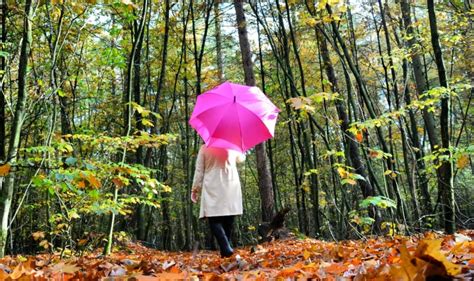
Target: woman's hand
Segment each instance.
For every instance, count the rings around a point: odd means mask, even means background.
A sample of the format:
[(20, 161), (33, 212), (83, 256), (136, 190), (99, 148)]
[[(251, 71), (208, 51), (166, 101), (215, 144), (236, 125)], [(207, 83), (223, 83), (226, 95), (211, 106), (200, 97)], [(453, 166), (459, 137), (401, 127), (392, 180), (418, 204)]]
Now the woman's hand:
[(197, 203), (199, 197), (199, 193), (200, 189), (201, 188), (193, 187), (191, 193), (191, 200), (193, 203)]

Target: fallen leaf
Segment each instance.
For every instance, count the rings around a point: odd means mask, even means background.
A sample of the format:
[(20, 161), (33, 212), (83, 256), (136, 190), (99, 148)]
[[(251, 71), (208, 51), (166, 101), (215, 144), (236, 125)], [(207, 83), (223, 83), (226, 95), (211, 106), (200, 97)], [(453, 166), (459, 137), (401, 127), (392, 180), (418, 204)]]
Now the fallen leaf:
[(81, 269), (77, 266), (73, 264), (67, 264), (62, 262), (55, 265), (54, 265), (52, 269), (55, 271), (65, 273), (69, 273), (71, 274), (76, 272)]
[(444, 254), (442, 254), (440, 250), (441, 248), (442, 239), (437, 239), (435, 240), (422, 240), (419, 244), (415, 253), (415, 256), (429, 262), (434, 262), (437, 264), (441, 264), (444, 268), (449, 276), (455, 276), (461, 273), (462, 267), (453, 263), (448, 260)]

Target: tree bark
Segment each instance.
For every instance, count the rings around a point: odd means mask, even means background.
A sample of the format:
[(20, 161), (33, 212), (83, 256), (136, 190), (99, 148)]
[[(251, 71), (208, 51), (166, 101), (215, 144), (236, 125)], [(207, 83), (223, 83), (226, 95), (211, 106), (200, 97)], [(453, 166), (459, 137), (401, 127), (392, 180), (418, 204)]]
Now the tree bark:
[[(336, 99), (335, 102), (338, 116), (343, 137), (343, 141), (349, 152), (349, 157), (355, 172), (364, 178), (357, 181), (361, 189), (364, 198), (375, 195), (374, 189), (371, 184), (367, 175), (366, 168), (360, 158), (359, 148), (354, 136), (349, 130), (349, 122), (345, 106), (344, 101), (340, 99)], [(323, 62), (326, 74), (331, 85), (331, 91), (334, 93), (340, 93), (337, 79), (334, 68), (330, 60), (329, 51), (327, 45), (326, 40), (322, 35), (320, 30), (318, 28), (317, 33), (319, 39), (321, 55)], [(372, 215), (375, 220), (376, 228), (381, 222), (381, 218), (376, 210), (372, 210)]]
[[(426, 215), (432, 213), (432, 206), (428, 188), (428, 181), (425, 175), (425, 164), (423, 158), (423, 153), (420, 140), (417, 129), (416, 119), (413, 110), (409, 109), (409, 116), (411, 128), (411, 134), (412, 144), (415, 148), (415, 155), (417, 162), (422, 200), (423, 211)], [(410, 39), (406, 41), (407, 48), (411, 49), (416, 48), (418, 40), (414, 31), (411, 18), (410, 7), (408, 0), (401, 0), (400, 2), (403, 22), (407, 35)], [(411, 65), (413, 69), (416, 87), (417, 92), (419, 96), (423, 94), (423, 92), (427, 90), (427, 84), (423, 73), (421, 60), (418, 49), (413, 49), (411, 55)], [(435, 148), (433, 147), (439, 143), (435, 128), (433, 115), (427, 109), (423, 109), (422, 113), (426, 129), (432, 150)], [(411, 104), (411, 97), (407, 92), (405, 95), (405, 100), (407, 104)]]
[[(21, 131), (25, 116), (27, 96), (28, 92), (27, 84), (28, 80), (28, 74), (27, 70), (28, 66), (28, 60), (32, 39), (32, 25), (31, 25), (33, 13), (32, 0), (26, 0), (25, 7), (25, 14), (23, 26), (21, 47), (18, 71), (18, 97), (15, 109), (14, 119), (12, 123), (8, 150), (7, 163), (11, 166), (15, 165), (18, 155)], [(6, 180), (0, 192), (0, 213), (2, 217), (0, 239), (0, 257), (4, 257), (6, 248), (8, 230), (9, 216), (15, 185), (15, 172), (13, 171), (7, 175)]]
[[(148, 8), (148, 0), (143, 0), (143, 11), (142, 9), (140, 24), (137, 29), (137, 33), (133, 42), (128, 65), (126, 82), (125, 89), (123, 96), (124, 120), (124, 129), (123, 136), (130, 136), (131, 126), (131, 122), (132, 118), (131, 113), (132, 89), (133, 85), (133, 76), (134, 69), (133, 64), (135, 60), (135, 57), (138, 51), (138, 39), (143, 35), (146, 18), (146, 12)], [(103, 255), (110, 255), (112, 248), (114, 227), (116, 216), (113, 211), (110, 216), (109, 228), (107, 235), (107, 240), (103, 250)], [(114, 194), (113, 201), (117, 203), (118, 197), (118, 191), (117, 187), (114, 187)], [(126, 157), (126, 149), (125, 149), (122, 156), (121, 163), (125, 163)]]
[[(6, 137), (6, 123), (5, 106), (6, 108), (5, 92), (4, 77), (6, 69), (6, 60), (5, 56), (0, 56), (0, 71), (2, 71), (2, 74), (0, 74), (0, 160), (2, 163), (5, 159), (6, 153), (5, 149), (6, 149), (5, 143)], [(1, 33), (1, 42), (5, 43), (7, 39), (6, 19), (7, 15), (7, 6), (6, 1), (2, 1), (1, 8), (1, 26), (2, 24)], [(4, 44), (2, 44), (2, 51), (4, 51)]]
[(216, 51), (217, 73), (219, 82), (224, 82), (224, 68), (223, 59), (222, 46), (221, 25), (221, 21), (222, 21), (220, 13), (220, 4), (221, 0), (215, 0), (214, 6), (215, 28)]
[[(267, 156), (265, 148), (265, 142), (256, 146), (257, 167), (258, 177), (258, 182), (261, 200), (262, 220), (267, 222), (272, 219), (274, 212), (274, 196)], [(236, 13), (240, 47), (246, 85), (251, 86), (255, 86), (256, 84), (253, 68), (253, 63), (251, 57), (251, 51), (247, 32), (246, 21), (243, 6), (243, 0), (234, 0), (234, 5)]]
[[(441, 165), (438, 169), (438, 191), (442, 202), (444, 218), (444, 226), (445, 230), (448, 234), (452, 234), (456, 231), (455, 218), (455, 205), (453, 183), (453, 169), (451, 161), (452, 157), (450, 150), (449, 114), (450, 100), (450, 96), (447, 92), (441, 99), (440, 127), (441, 133), (441, 142), (443, 151), (440, 151), (440, 156), (446, 156), (446, 159), (440, 159)], [(432, 45), (435, 57), (440, 85), (448, 89), (448, 82), (440, 43), (434, 4), (434, 0), (427, 0), (428, 11)]]

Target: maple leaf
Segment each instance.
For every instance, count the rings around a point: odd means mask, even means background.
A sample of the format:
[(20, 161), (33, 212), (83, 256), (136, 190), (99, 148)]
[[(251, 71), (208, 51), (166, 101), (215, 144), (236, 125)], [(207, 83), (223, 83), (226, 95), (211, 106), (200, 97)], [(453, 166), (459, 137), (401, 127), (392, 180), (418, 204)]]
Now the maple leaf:
[(434, 263), (438, 265), (442, 265), (449, 276), (455, 276), (461, 273), (462, 267), (453, 263), (448, 260), (444, 254), (442, 254), (440, 250), (441, 248), (442, 239), (437, 239), (433, 240), (422, 240), (419, 244), (417, 249), (414, 255), (426, 261)]

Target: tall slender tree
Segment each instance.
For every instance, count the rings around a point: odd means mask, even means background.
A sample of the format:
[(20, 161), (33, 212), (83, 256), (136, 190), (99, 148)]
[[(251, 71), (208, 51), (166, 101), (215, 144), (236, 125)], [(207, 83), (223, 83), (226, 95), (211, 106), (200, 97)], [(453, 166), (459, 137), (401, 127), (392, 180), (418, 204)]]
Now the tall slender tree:
[[(261, 202), (262, 218), (263, 221), (270, 221), (272, 218), (275, 211), (274, 202), (274, 196), (270, 172), (267, 155), (265, 147), (265, 142), (256, 146), (258, 181)], [(236, 14), (237, 23), (240, 47), (246, 85), (255, 86), (256, 84), (255, 76), (253, 70), (252, 54), (248, 37), (247, 26), (243, 4), (244, 0), (234, 0), (234, 6)]]
[[(450, 128), (449, 124), (450, 104), (450, 94), (447, 92), (441, 99), (440, 125), (442, 150), (440, 150), (440, 165), (438, 169), (438, 191), (441, 199), (444, 218), (444, 225), (445, 231), (449, 234), (454, 233), (456, 229), (455, 218), (453, 179), (453, 169), (451, 161), (452, 157), (450, 150)], [(428, 11), (432, 45), (434, 53), (435, 61), (437, 67), (440, 86), (449, 91), (448, 79), (446, 73), (441, 45), (439, 39), (439, 34), (436, 17), (434, 1), (432, 0), (427, 0)], [(441, 156), (446, 156), (446, 158), (442, 158)]]
[[(6, 130), (6, 120), (5, 109), (6, 105), (5, 94), (5, 86), (4, 79), (5, 81), (6, 63), (6, 59), (5, 55), (0, 55), (0, 72), (1, 70), (0, 77), (0, 161), (5, 161), (5, 152), (6, 146), (5, 148)], [(7, 16), (7, 6), (6, 1), (2, 1), (0, 12), (1, 22), (1, 51), (5, 51), (5, 45), (7, 38), (6, 20)]]
[[(34, 8), (31, 0), (26, 0), (25, 4), (22, 34), (22, 39), (18, 70), (18, 94), (15, 108), (14, 117), (11, 128), (7, 159), (7, 165), (14, 166), (17, 160), (21, 133), (25, 117), (27, 99), (28, 95), (28, 61), (32, 39), (32, 20)], [(7, 177), (0, 193), (0, 212), (1, 218), (0, 241), (0, 257), (5, 256), (5, 251), (7, 239), (9, 222), (9, 215), (15, 187), (15, 173), (11, 172)]]

